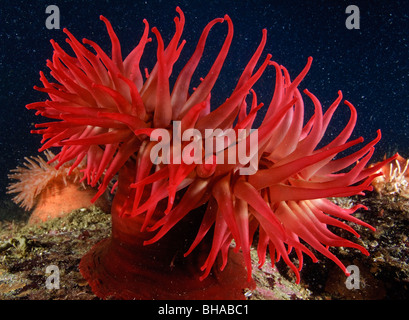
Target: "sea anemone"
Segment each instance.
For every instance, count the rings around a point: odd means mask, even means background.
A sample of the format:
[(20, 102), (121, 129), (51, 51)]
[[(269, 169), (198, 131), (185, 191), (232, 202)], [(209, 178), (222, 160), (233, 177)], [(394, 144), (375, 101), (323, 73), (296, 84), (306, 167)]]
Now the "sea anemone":
[[(49, 150), (44, 150), (45, 159), (40, 156), (34, 157), (25, 157), (24, 167), (19, 167), (11, 170), (12, 173), (8, 175), (8, 178), (16, 181), (9, 184), (7, 194), (18, 193), (12, 200), (17, 204), (27, 211), (34, 209), (31, 213), (28, 223), (33, 224), (55, 218), (64, 216), (76, 209), (83, 208), (87, 208), (92, 205), (90, 201), (96, 195), (96, 190), (87, 186), (82, 181), (82, 171), (85, 167), (85, 163), (81, 163), (76, 167), (71, 167), (72, 163), (66, 163), (56, 169), (54, 164), (47, 163), (56, 156)], [(95, 205), (105, 209), (109, 208), (108, 202), (104, 197), (100, 197)]]
[[(303, 92), (314, 104), (314, 114), (304, 125), (304, 102), (298, 86), (309, 70), (313, 58), (293, 81), (286, 68), (272, 61), (270, 53), (259, 63), (266, 42), (267, 32), (263, 29), (261, 41), (242, 73), (232, 94), (218, 108), (211, 108), (211, 92), (226, 58), (233, 36), (233, 25), (229, 16), (213, 20), (205, 27), (192, 56), (178, 75), (172, 89), (168, 81), (185, 44), (181, 39), (186, 17), (178, 7), (179, 17), (175, 17), (176, 32), (166, 47), (158, 28), (151, 28), (157, 42), (157, 62), (153, 69), (142, 74), (139, 63), (146, 45), (151, 41), (148, 22), (143, 20), (145, 27), (141, 40), (134, 50), (123, 60), (119, 41), (109, 21), (102, 16), (112, 43), (111, 58), (94, 42), (84, 39), (82, 45), (66, 28), (67, 40), (75, 55), (70, 55), (51, 39), (54, 52), (52, 61), (46, 63), (57, 83), (49, 82), (41, 71), (40, 76), (44, 88), (34, 88), (49, 95), (49, 100), (30, 104), (26, 107), (56, 121), (38, 124), (33, 132), (44, 135), (42, 150), (52, 147), (61, 147), (61, 151), (55, 158), (60, 165), (72, 160), (74, 168), (86, 157), (85, 179), (93, 187), (104, 174), (99, 190), (93, 201), (103, 194), (114, 176), (118, 175), (112, 209), (112, 237), (99, 243), (81, 260), (80, 270), (98, 296), (104, 298), (169, 299), (243, 299), (243, 288), (254, 288), (250, 252), (254, 236), (258, 235), (257, 250), (260, 267), (265, 262), (267, 250), (273, 262), (283, 258), (293, 271), (298, 283), (305, 253), (315, 262), (314, 249), (334, 261), (347, 274), (346, 268), (329, 249), (334, 246), (353, 247), (368, 255), (364, 248), (333, 233), (326, 225), (339, 227), (359, 236), (343, 219), (374, 229), (352, 215), (362, 204), (349, 209), (340, 208), (325, 198), (355, 195), (371, 189), (370, 183), (377, 176), (377, 172), (389, 159), (371, 168), (365, 168), (381, 136), (379, 131), (375, 139), (346, 156), (344, 150), (363, 142), (362, 138), (349, 141), (358, 114), (352, 104), (345, 101), (350, 111), (349, 122), (336, 138), (324, 146), (319, 145), (334, 113), (343, 98), (341, 92), (324, 114), (318, 99), (308, 89)], [(228, 31), (220, 51), (208, 73), (192, 91), (191, 78), (202, 57), (208, 35), (215, 25), (227, 21)], [(271, 65), (276, 74), (274, 95), (257, 130), (250, 130), (260, 108), (253, 86)], [(241, 147), (250, 151), (244, 161), (235, 151)], [(210, 153), (205, 147), (208, 140), (216, 145)], [(298, 268), (290, 256), (292, 251), (298, 259)], [(83, 45), (89, 45), (96, 53), (92, 52)]]
[(409, 160), (404, 158), (397, 153), (397, 158), (393, 161), (386, 164), (378, 171), (381, 175), (376, 177), (372, 182), (374, 189), (381, 195), (395, 195), (397, 194), (405, 198), (409, 198), (409, 183), (408, 179), (409, 175), (408, 167), (409, 163)]

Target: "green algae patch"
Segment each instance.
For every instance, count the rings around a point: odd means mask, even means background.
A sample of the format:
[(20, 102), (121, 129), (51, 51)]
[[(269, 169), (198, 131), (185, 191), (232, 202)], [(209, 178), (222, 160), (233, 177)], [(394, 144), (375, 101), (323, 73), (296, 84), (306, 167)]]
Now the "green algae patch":
[[(95, 243), (110, 236), (111, 224), (111, 217), (96, 207), (91, 208), (75, 210), (65, 217), (54, 219), (37, 225), (27, 225), (23, 222), (1, 222), (0, 227), (0, 299), (4, 300), (13, 299), (80, 299), (96, 299), (87, 284), (83, 279), (78, 269), (78, 265), (81, 258)], [(46, 272), (49, 266), (57, 267), (59, 279), (59, 287), (47, 288), (47, 278), (53, 275)]]

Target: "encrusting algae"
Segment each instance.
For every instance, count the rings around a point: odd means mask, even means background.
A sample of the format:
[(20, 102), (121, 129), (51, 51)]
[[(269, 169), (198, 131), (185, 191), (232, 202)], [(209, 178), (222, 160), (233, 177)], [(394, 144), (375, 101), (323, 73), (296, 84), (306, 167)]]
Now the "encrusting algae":
[[(408, 299), (409, 270), (408, 265), (409, 250), (407, 236), (409, 216), (409, 204), (406, 198), (387, 195), (381, 197), (374, 192), (360, 199), (370, 210), (357, 214), (362, 216), (378, 229), (375, 233), (362, 227), (357, 227), (362, 236), (362, 243), (372, 255), (364, 258), (352, 250), (340, 248), (338, 253), (345, 264), (358, 264), (361, 272), (361, 287), (357, 290), (348, 290), (345, 286), (345, 275), (326, 258), (316, 264), (306, 261), (301, 284), (294, 283), (295, 276), (280, 261), (273, 268), (268, 260), (261, 270), (257, 266), (257, 254), (254, 246), (251, 251), (253, 267), (253, 276), (258, 286), (246, 295), (248, 300), (286, 300), (301, 299), (305, 300), (350, 299)], [(96, 243), (110, 235), (112, 217), (93, 206), (91, 208), (76, 210), (65, 216), (34, 225), (26, 225), (25, 221), (0, 222), (0, 300), (45, 300), (54, 299), (83, 300), (98, 299), (78, 271), (78, 263), (82, 256)], [(48, 275), (45, 268), (50, 265), (58, 266), (60, 273), (60, 289), (48, 290), (45, 285)], [(353, 198), (345, 198), (337, 204), (348, 207), (357, 201)]]

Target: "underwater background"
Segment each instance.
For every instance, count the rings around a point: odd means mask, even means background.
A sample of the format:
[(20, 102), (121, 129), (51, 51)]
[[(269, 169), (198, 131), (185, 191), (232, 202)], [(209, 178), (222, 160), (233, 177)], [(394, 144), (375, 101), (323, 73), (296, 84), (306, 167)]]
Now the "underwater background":
[[(288, 0), (252, 1), (157, 1), (112, 1), (107, 0), (91, 1), (46, 1), (0, 0), (0, 109), (0, 205), (9, 204), (12, 196), (6, 194), (9, 170), (22, 165), (24, 158), (37, 155), (41, 136), (29, 134), (35, 122), (44, 121), (25, 108), (26, 104), (48, 98), (45, 94), (33, 90), (33, 85), (39, 85), (39, 71), (44, 70), (47, 76), (46, 59), (52, 58), (52, 48), (49, 40), (54, 39), (64, 48), (68, 48), (62, 28), (66, 28), (79, 39), (87, 38), (96, 42), (106, 51), (110, 53), (110, 42), (103, 22), (98, 19), (101, 14), (110, 20), (120, 40), (124, 58), (138, 42), (143, 31), (142, 19), (147, 18), (151, 27), (157, 26), (167, 43), (174, 31), (174, 24), (170, 22), (176, 14), (175, 7), (179, 5), (186, 15), (185, 30), (182, 37), (187, 43), (175, 68), (181, 68), (193, 52), (201, 31), (208, 21), (228, 14), (234, 22), (234, 38), (226, 61), (212, 94), (212, 106), (217, 107), (231, 93), (243, 69), (259, 43), (262, 29), (268, 28), (267, 44), (264, 54), (271, 53), (274, 61), (285, 66), (292, 75), (297, 75), (305, 65), (309, 56), (314, 58), (312, 68), (300, 88), (307, 88), (320, 99), (325, 109), (336, 99), (338, 90), (342, 90), (344, 98), (354, 104), (358, 113), (358, 122), (352, 137), (364, 136), (366, 143), (376, 137), (376, 129), (381, 129), (383, 138), (377, 147), (372, 161), (377, 161), (398, 151), (405, 159), (409, 156), (409, 3), (405, 1), (292, 1)], [(204, 63), (200, 64), (194, 76), (196, 83), (206, 74), (218, 53), (227, 31), (226, 25), (220, 25), (211, 34), (204, 55)], [(258, 81), (255, 87), (260, 102), (269, 103), (274, 89), (274, 67)], [(343, 104), (338, 108), (327, 132), (327, 139), (333, 139), (349, 120), (349, 108)], [(60, 11), (60, 29), (47, 30), (45, 22), (48, 16), (45, 11), (48, 5), (57, 5)], [(348, 16), (345, 10), (352, 3), (360, 9), (360, 29), (349, 30), (345, 23)], [(151, 45), (141, 61), (151, 71), (155, 58), (155, 46)], [(312, 111), (312, 105), (307, 105), (306, 109)]]

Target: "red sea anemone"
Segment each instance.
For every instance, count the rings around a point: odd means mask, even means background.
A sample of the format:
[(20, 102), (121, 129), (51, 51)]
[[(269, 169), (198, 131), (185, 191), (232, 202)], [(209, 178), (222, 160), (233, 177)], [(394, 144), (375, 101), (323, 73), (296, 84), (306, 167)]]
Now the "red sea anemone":
[[(153, 69), (142, 74), (139, 63), (145, 47), (151, 41), (148, 22), (144, 19), (145, 29), (138, 46), (123, 60), (119, 41), (109, 21), (103, 17), (112, 43), (111, 58), (94, 42), (84, 39), (82, 45), (69, 31), (64, 30), (75, 56), (68, 55), (56, 42), (51, 41), (54, 51), (53, 60), (46, 62), (56, 83), (50, 82), (40, 73), (44, 88), (34, 88), (49, 95), (49, 100), (30, 104), (26, 107), (56, 121), (38, 124), (33, 132), (44, 135), (42, 150), (52, 147), (61, 147), (61, 152), (54, 158), (61, 164), (73, 160), (73, 168), (86, 158), (85, 180), (93, 186), (104, 176), (94, 201), (103, 193), (113, 178), (117, 179), (115, 196), (112, 207), (112, 237), (97, 244), (81, 261), (80, 270), (98, 296), (106, 298), (169, 299), (243, 299), (242, 289), (252, 287), (250, 250), (254, 236), (258, 234), (257, 250), (260, 266), (264, 263), (268, 250), (273, 262), (283, 258), (299, 279), (304, 253), (316, 261), (314, 249), (331, 259), (346, 272), (345, 266), (329, 251), (332, 246), (354, 247), (367, 255), (365, 248), (332, 233), (326, 225), (343, 228), (358, 236), (356, 232), (340, 220), (350, 221), (372, 228), (352, 215), (361, 205), (344, 210), (324, 198), (355, 195), (369, 189), (378, 169), (389, 160), (370, 168), (366, 168), (381, 134), (358, 150), (346, 155), (343, 151), (364, 141), (362, 137), (348, 142), (355, 125), (357, 113), (351, 104), (345, 101), (351, 113), (349, 122), (336, 138), (324, 146), (319, 146), (333, 114), (342, 100), (342, 92), (324, 114), (317, 97), (305, 89), (304, 94), (313, 101), (315, 113), (305, 125), (303, 96), (297, 88), (311, 66), (311, 57), (302, 72), (293, 81), (285, 68), (270, 60), (269, 53), (256, 69), (266, 42), (266, 30), (263, 30), (261, 42), (247, 65), (230, 97), (219, 107), (211, 110), (211, 92), (223, 65), (233, 37), (233, 24), (228, 16), (211, 21), (204, 29), (192, 56), (177, 77), (172, 89), (169, 83), (169, 78), (185, 44), (181, 37), (185, 22), (183, 12), (178, 8), (179, 17), (174, 18), (176, 32), (166, 47), (157, 28), (151, 28), (157, 42), (157, 62)], [(208, 35), (215, 24), (227, 22), (227, 36), (209, 72), (191, 92), (191, 78), (202, 57)], [(250, 130), (258, 110), (264, 105), (258, 103), (256, 93), (252, 88), (266, 69), (272, 67), (276, 74), (275, 92), (260, 126), (254, 131)], [(238, 134), (239, 139), (224, 136), (213, 152), (197, 153), (192, 144), (204, 146), (203, 138), (209, 138), (209, 129)], [(250, 148), (250, 153), (244, 162), (235, 152), (241, 143)], [(181, 161), (180, 151), (201, 161)], [(156, 156), (170, 161), (152, 161), (152, 153), (159, 150)], [(189, 130), (195, 133), (187, 139), (179, 138)], [(257, 169), (249, 175), (242, 174), (241, 169)], [(293, 262), (291, 251), (298, 257), (298, 268)], [(247, 110), (247, 98), (251, 94), (251, 106)], [(83, 44), (90, 46), (96, 53), (91, 52)], [(169, 148), (158, 148), (167, 143)]]
[[(28, 223), (33, 224), (55, 218), (64, 216), (76, 209), (83, 208), (87, 208), (91, 206), (91, 200), (97, 192), (95, 188), (89, 187), (81, 181), (83, 175), (80, 171), (86, 167), (84, 162), (73, 168), (70, 162), (64, 164), (55, 170), (55, 164), (46, 163), (55, 157), (55, 156), (50, 150), (44, 151), (45, 159), (39, 156), (37, 157), (25, 158), (24, 167), (18, 167), (12, 170), (8, 177), (12, 180), (16, 180), (8, 186), (8, 193), (18, 193), (13, 199), (13, 201), (29, 212), (33, 207)], [(95, 204), (105, 210), (109, 210), (108, 200), (104, 197), (100, 197)]]

